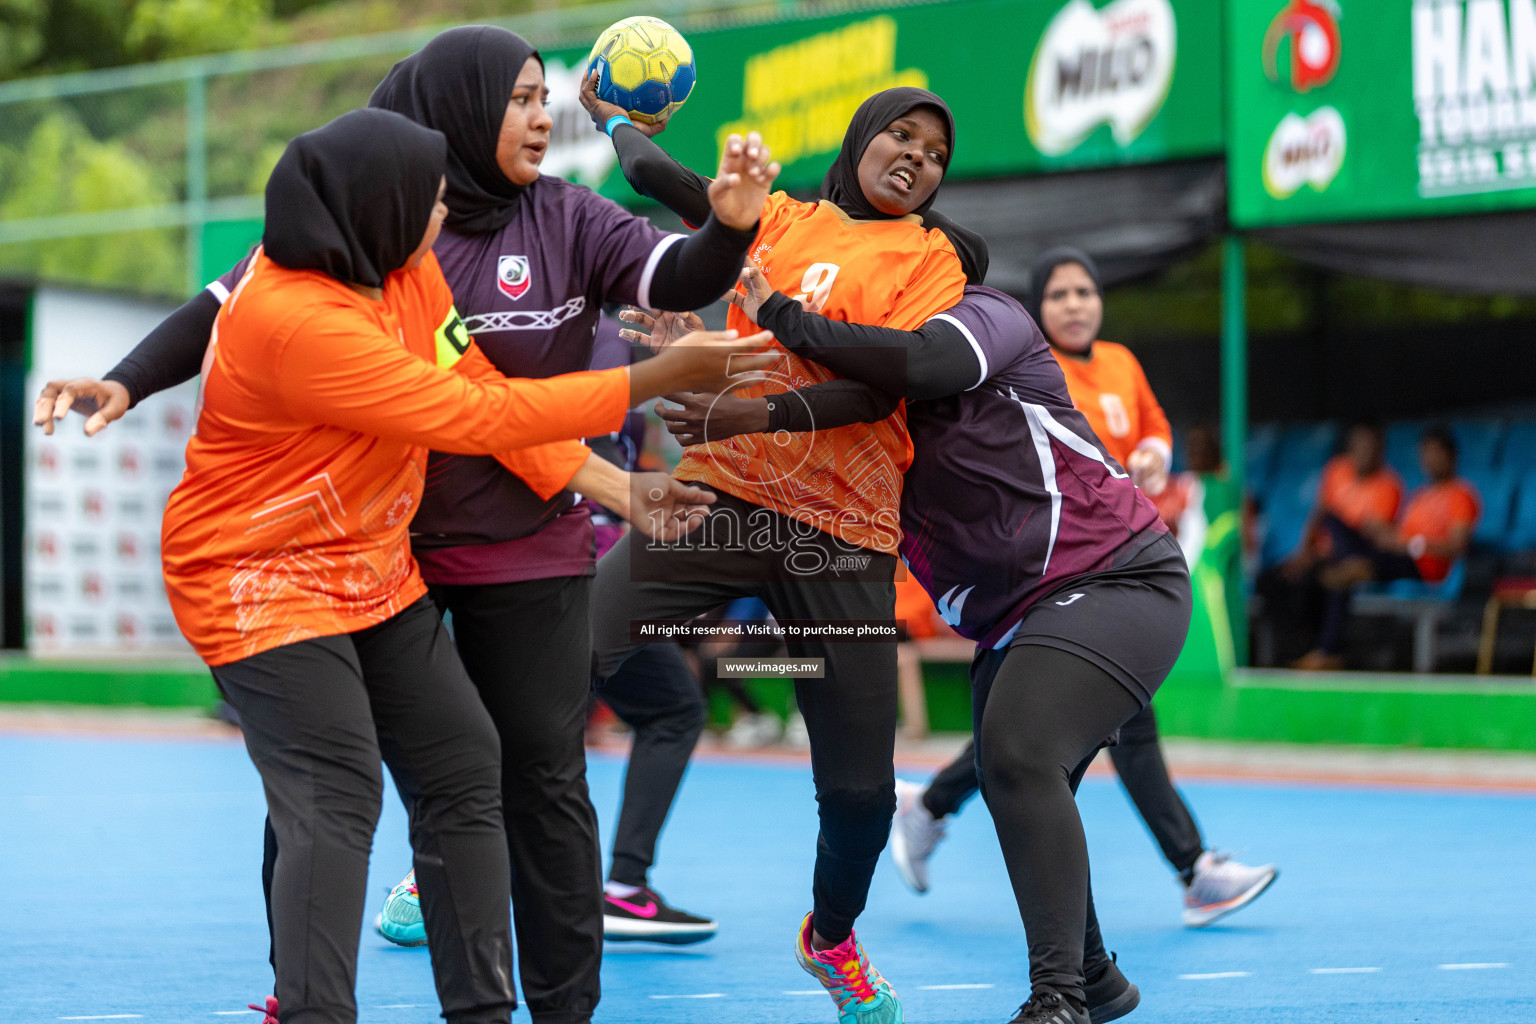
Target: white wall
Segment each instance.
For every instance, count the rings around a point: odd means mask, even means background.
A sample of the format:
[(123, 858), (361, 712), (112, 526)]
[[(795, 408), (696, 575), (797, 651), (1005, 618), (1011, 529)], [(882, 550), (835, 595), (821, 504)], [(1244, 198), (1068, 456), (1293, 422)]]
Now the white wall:
[[(108, 655), (125, 652), (166, 654), (190, 652), (171, 617), (160, 568), (159, 543), (161, 518), (167, 497), (183, 473), (185, 444), (192, 430), (196, 380), (146, 400), (94, 439), (83, 435), (84, 417), (72, 413), (49, 438), (35, 428), (28, 434), (25, 477), (26, 535), (24, 571), (27, 647), (36, 655)], [(35, 397), (47, 380), (104, 374), (174, 307), (118, 296), (44, 287), (35, 294), (32, 324), (32, 368), (28, 381), (28, 397)]]

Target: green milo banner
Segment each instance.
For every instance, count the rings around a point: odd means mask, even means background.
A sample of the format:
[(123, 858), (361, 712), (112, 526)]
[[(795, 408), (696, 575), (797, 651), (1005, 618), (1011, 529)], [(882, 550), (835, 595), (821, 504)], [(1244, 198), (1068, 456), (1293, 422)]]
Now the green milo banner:
[[(1220, 0), (1118, 0), (1102, 5), (1083, 0), (961, 0), (688, 34), (698, 67), (698, 86), (658, 140), (683, 163), (705, 174), (716, 168), (722, 141), (732, 131), (760, 130), (785, 169), (779, 183), (786, 188), (813, 189), (819, 184), (859, 103), (876, 90), (905, 85), (929, 88), (952, 106), (959, 132), (951, 173), (969, 177), (1032, 173), (1213, 155), (1222, 152), (1220, 69)], [(545, 171), (575, 177), (616, 198), (634, 198), (613, 167), (611, 152), (574, 101), (576, 76), (585, 65), (587, 50), (558, 50), (545, 53), (554, 98), (569, 108), (561, 117)]]
[(1536, 0), (1232, 0), (1228, 7), (1229, 183), (1233, 222), (1244, 227), (1336, 220), (1383, 219), (1536, 207)]

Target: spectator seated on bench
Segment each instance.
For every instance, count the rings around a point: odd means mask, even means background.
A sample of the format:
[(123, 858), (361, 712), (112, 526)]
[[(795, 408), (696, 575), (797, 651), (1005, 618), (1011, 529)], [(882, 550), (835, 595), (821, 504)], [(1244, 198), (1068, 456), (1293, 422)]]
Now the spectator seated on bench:
[(1449, 603), (1458, 596), (1464, 572), (1459, 569), (1480, 513), (1479, 497), (1471, 485), (1457, 476), (1457, 445), (1454, 435), (1445, 427), (1431, 426), (1421, 434), (1418, 457), (1427, 483), (1413, 494), (1400, 520), (1393, 526), (1372, 521), (1355, 530), (1331, 515), (1321, 521), (1329, 536), (1331, 552), (1316, 574), (1324, 593), (1322, 626), (1316, 650), (1305, 657), (1298, 667), (1341, 668), (1343, 638), (1354, 590), (1362, 584), (1379, 586), (1360, 610), (1400, 614), (1416, 623), (1415, 670), (1432, 670), (1434, 632)]
[(1332, 542), (1341, 529), (1368, 538), (1390, 529), (1400, 507), (1404, 489), (1400, 477), (1384, 461), (1384, 431), (1375, 423), (1357, 423), (1348, 429), (1345, 451), (1329, 460), (1322, 473), (1313, 510), (1309, 514), (1296, 550), (1284, 561), (1261, 574), (1257, 586), (1272, 617), (1289, 632), (1308, 634), (1304, 642), (1313, 648), (1292, 667), (1314, 669), (1343, 667), (1341, 657), (1324, 647), (1328, 623), (1328, 603), (1319, 582), (1333, 552)]

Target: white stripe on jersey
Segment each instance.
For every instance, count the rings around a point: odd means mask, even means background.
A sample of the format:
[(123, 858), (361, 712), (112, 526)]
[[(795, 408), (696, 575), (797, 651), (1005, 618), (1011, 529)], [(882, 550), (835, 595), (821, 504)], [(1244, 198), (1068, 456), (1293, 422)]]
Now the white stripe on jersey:
[(669, 234), (659, 241), (650, 254), (643, 269), (637, 292), (637, 298), (639, 306), (646, 309), (652, 308), (650, 290), (655, 270), (663, 254), (673, 245), (683, 240), (683, 234)]
[(961, 321), (946, 313), (941, 313), (933, 316), (929, 320), (941, 320), (952, 324), (959, 329), (974, 351), (979, 361), (981, 369), (981, 374), (976, 384), (966, 390), (972, 390), (984, 383), (990, 375), (988, 361), (985, 354), (974, 335)]
[(1042, 407), (1019, 400), (1010, 388), (1009, 396), (1019, 403), (1025, 414), (1042, 474), (1042, 482), (1051, 498), (1051, 515), (1049, 540), (1042, 568), (1042, 575), (1046, 573), (1058, 534), (1062, 501), (1062, 495), (1057, 485), (1053, 453), (1048, 432), (1041, 418)]
[(1051, 497), (1052, 505), (1050, 535), (1041, 575), (1046, 573), (1059, 531), (1062, 495), (1057, 485), (1053, 451), (1050, 442), (1053, 437), (1078, 454), (1098, 462), (1116, 479), (1126, 479), (1128, 474), (1115, 468), (1095, 446), (1056, 420), (1045, 406), (1023, 401), (1010, 387), (1005, 393), (1024, 410), (1042, 473), (1042, 482)]
[(230, 295), (230, 291), (221, 281), (217, 279), (207, 285), (207, 291), (214, 296), (221, 306), (227, 301)]

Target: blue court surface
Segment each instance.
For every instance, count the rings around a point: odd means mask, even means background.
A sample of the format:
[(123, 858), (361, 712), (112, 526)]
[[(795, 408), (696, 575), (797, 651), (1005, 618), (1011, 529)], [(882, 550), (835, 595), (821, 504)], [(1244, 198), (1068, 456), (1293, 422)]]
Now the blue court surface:
[[(1177, 887), (1114, 780), (1088, 779), (1080, 796), (1092, 851), (1096, 895), (1108, 942), (1145, 996), (1135, 1022), (1536, 1022), (1536, 796), (1514, 794), (1199, 781), (1183, 787), (1210, 839), (1250, 862), (1275, 861), (1283, 870), (1277, 884), (1252, 906), (1205, 932), (1181, 928)], [(242, 1007), (271, 990), (258, 872), (264, 804), (256, 775), (237, 741), (0, 735), (0, 864), (7, 894), (0, 908), (0, 1021), (123, 1020), (214, 1023), (256, 1019)], [(666, 834), (653, 882), (673, 903), (720, 918), (721, 932), (713, 942), (681, 949), (609, 945), (599, 1023), (831, 1024), (832, 1004), (796, 966), (790, 951), (794, 929), (808, 905), (815, 813), (808, 767), (800, 763), (704, 758), (694, 765)], [(985, 808), (976, 800), (959, 817), (933, 863), (933, 891), (914, 897), (883, 860), (859, 931), (873, 959), (903, 997), (908, 1022), (1002, 1024), (1028, 992), (1023, 935)], [(437, 1011), (425, 951), (394, 948), (370, 932), (363, 935), (359, 980), (360, 1020), (385, 1024), (434, 1021)], [(375, 905), (409, 866), (403, 813), (390, 796), (375, 847), (369, 896)], [(591, 770), (594, 797), (605, 827), (612, 821), (623, 761), (594, 754)]]

